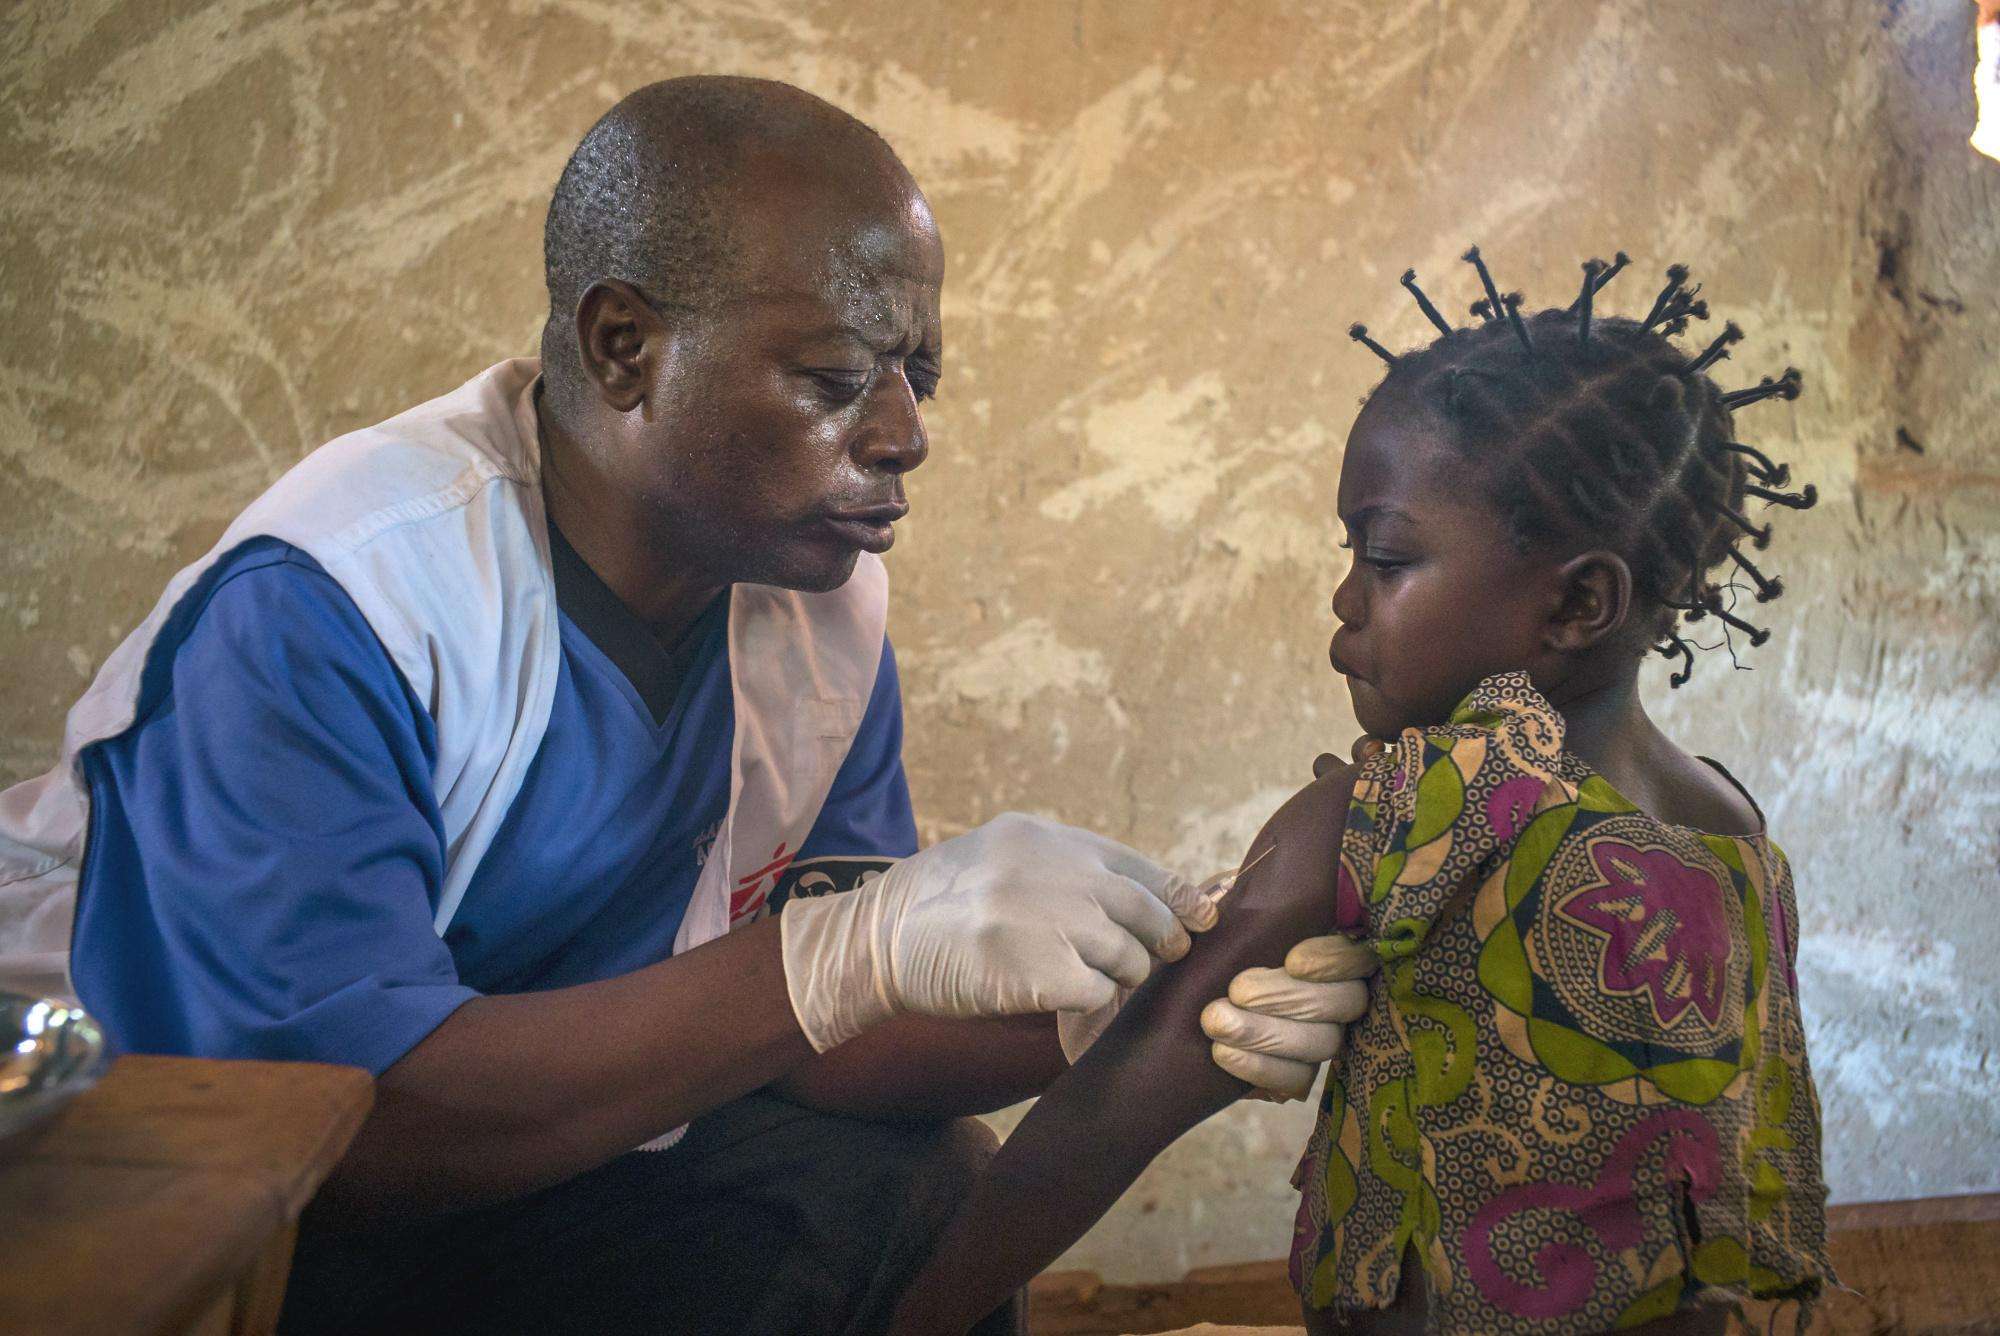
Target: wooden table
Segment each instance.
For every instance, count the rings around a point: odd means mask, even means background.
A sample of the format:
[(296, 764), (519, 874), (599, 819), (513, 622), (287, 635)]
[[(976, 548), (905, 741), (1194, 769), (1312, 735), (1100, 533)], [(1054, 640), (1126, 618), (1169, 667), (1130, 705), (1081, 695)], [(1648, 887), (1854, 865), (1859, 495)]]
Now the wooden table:
[(26, 1142), (8, 1148), (0, 1162), (0, 1333), (266, 1333), (274, 1327), (282, 1301), (298, 1215), (343, 1153), (373, 1101), (373, 1079), (360, 1069), (311, 1064), (126, 1057)]

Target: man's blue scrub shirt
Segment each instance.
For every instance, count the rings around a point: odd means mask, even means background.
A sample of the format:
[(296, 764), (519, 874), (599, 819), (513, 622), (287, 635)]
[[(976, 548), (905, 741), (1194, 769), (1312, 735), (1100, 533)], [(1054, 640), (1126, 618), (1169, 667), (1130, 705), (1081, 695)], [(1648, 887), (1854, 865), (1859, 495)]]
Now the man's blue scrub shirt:
[[(547, 733), (507, 816), (442, 939), (432, 926), (446, 867), (443, 830), (432, 782), (433, 724), (347, 594), (308, 554), (274, 539), (251, 540), (213, 567), (181, 603), (148, 660), (135, 726), (83, 753), (92, 804), (71, 964), (79, 994), (123, 1051), (339, 1062), (382, 1072), (473, 995), (550, 989), (615, 976), (668, 957), (709, 844), (727, 808), (733, 722), (724, 597), (670, 651), (662, 646), (554, 533), (562, 660)], [(901, 704), (894, 658), (887, 648), (860, 731), (793, 869), (818, 858), (871, 860), (827, 867), (859, 869), (914, 852), (916, 835), (901, 758)]]

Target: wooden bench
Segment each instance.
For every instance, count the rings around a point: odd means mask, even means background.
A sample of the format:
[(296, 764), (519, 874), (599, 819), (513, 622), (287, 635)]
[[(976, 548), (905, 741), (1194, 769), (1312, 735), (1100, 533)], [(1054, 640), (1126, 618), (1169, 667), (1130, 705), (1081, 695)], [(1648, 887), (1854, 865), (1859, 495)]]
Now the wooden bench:
[[(1837, 1271), (1854, 1293), (1835, 1293), (1820, 1305), (1810, 1331), (1823, 1336), (2000, 1332), (2000, 1194), (1835, 1206), (1829, 1209), (1829, 1250)], [(1205, 1323), (1297, 1327), (1299, 1309), (1280, 1261), (1192, 1270), (1180, 1283), (1146, 1286), (1105, 1285), (1091, 1272), (1052, 1273), (1038, 1278), (1030, 1288), (1031, 1330), (1038, 1336), (1109, 1336), (1113, 1333), (1161, 1333)]]

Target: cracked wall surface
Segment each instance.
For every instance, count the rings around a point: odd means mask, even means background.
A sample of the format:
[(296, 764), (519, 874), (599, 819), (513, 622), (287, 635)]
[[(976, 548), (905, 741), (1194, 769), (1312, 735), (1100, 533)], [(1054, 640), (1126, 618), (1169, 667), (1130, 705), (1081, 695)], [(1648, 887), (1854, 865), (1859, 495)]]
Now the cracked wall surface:
[[(1950, 0), (1637, 6), (1572, 0), (898, 4), (603, 0), (282, 4), (259, 0), (27, 0), (0, 15), (0, 377), (0, 776), (19, 779), (47, 764), (67, 704), (176, 567), (205, 549), (237, 507), (316, 443), (447, 389), (495, 359), (531, 350), (541, 318), (539, 219), (566, 151), (611, 100), (650, 79), (703, 70), (765, 74), (805, 85), (877, 125), (930, 193), (947, 241), (946, 374), (912, 516), (890, 561), (909, 716), (908, 761), (927, 839), (1018, 807), (1096, 827), (1199, 872), (1232, 862), (1264, 816), (1353, 730), (1343, 690), (1324, 664), (1328, 596), (1343, 567), (1330, 501), (1345, 430), (1377, 367), (1344, 334), (1359, 319), (1394, 346), (1425, 332), (1395, 278), (1409, 264), (1459, 313), (1475, 294), (1458, 255), (1471, 240), (1531, 299), (1566, 301), (1586, 255), (1632, 254), (1612, 309), (1642, 307), (1667, 262), (1692, 262), (1716, 311), (1748, 329), (1738, 374), (1800, 366), (1809, 394), (1746, 414), (1757, 441), (1822, 489), (1818, 511), (1782, 517), (1769, 563), (1792, 587), (1748, 673), (1706, 662), (1688, 690), (1651, 696), (1670, 729), (1747, 780), (1797, 864), (1806, 940), (1801, 966), (1836, 1196), (1851, 1200), (2000, 1187), (2000, 702), (2000, 454), (1996, 454), (2000, 165), (1972, 154), (1971, 4)], [(1306, 1109), (1233, 1109), (1172, 1149), (1069, 1260), (1129, 1279), (1284, 1252)]]

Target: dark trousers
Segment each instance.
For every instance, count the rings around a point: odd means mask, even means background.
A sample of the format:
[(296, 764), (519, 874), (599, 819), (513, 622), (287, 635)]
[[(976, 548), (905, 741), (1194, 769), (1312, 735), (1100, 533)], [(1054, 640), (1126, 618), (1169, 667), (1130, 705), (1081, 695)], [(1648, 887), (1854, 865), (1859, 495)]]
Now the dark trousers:
[[(888, 1123), (815, 1113), (772, 1096), (756, 1093), (696, 1121), (681, 1144), (667, 1151), (630, 1153), (565, 1183), (509, 1202), (414, 1225), (341, 1232), (304, 1219), (280, 1328), (288, 1336), (363, 1332), (484, 1333), (716, 1333), (855, 1334), (879, 1330), (937, 1235), (997, 1147), (992, 1133), (977, 1121)], [(1018, 1296), (974, 1330), (982, 1336), (1025, 1333), (1024, 1305)]]

